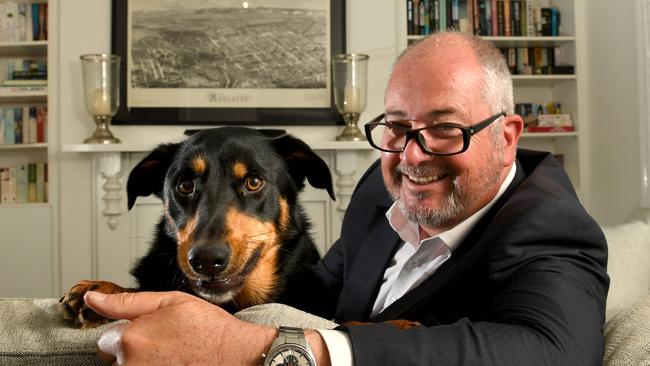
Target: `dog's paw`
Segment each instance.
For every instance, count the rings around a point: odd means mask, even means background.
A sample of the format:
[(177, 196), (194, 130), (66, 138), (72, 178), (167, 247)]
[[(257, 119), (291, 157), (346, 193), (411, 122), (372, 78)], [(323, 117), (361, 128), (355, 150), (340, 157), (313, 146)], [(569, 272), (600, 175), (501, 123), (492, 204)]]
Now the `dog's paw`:
[(112, 321), (98, 314), (85, 304), (84, 296), (87, 291), (95, 291), (109, 294), (122, 292), (133, 291), (128, 289), (123, 288), (111, 282), (103, 281), (95, 281), (83, 280), (74, 286), (59, 300), (61, 311), (65, 320), (71, 322), (76, 326), (80, 328), (93, 328)]

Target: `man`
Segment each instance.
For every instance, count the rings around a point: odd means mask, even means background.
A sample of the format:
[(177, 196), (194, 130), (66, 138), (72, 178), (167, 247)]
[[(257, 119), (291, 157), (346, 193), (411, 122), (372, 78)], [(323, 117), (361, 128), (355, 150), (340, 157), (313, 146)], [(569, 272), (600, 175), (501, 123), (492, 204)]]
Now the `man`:
[[(374, 324), (342, 327), (342, 331), (305, 331), (318, 365), (339, 364), (339, 358), (348, 354), (356, 365), (452, 364), (509, 365), (600, 365), (603, 345), (601, 335), (608, 282), (606, 271), (607, 250), (603, 234), (579, 203), (564, 171), (550, 155), (515, 148), (523, 128), (522, 117), (513, 114), (512, 82), (505, 61), (491, 44), (459, 33), (442, 33), (428, 38), (407, 50), (398, 60), (391, 75), (385, 95), (385, 113), (368, 124), (367, 131), (371, 144), (382, 151), (381, 162), (372, 166), (359, 183), (345, 216), (340, 239), (334, 244), (300, 292), (296, 306), (339, 322), (360, 321)], [(134, 319), (132, 323), (104, 338), (103, 352), (137, 364), (160, 360), (170, 363), (257, 364), (277, 335), (277, 330), (238, 321), (216, 307), (188, 295), (170, 293), (103, 296), (92, 293), (86, 299), (93, 308), (110, 317)], [(399, 319), (421, 323), (405, 330), (383, 321)]]

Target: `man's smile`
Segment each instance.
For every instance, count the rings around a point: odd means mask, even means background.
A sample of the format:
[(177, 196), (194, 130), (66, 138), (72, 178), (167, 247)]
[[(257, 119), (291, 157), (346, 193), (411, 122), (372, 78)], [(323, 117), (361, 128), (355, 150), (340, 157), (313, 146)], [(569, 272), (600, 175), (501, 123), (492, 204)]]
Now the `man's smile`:
[(422, 185), (429, 184), (429, 183), (443, 179), (447, 177), (447, 174), (438, 175), (416, 176), (405, 174), (405, 175), (411, 182)]

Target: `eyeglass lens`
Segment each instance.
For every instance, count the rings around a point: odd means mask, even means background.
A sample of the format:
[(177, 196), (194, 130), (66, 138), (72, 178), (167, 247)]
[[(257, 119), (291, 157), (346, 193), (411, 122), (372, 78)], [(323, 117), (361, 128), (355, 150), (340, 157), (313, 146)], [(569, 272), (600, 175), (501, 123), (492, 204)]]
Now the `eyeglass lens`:
[[(463, 150), (464, 144), (463, 132), (461, 128), (445, 125), (437, 125), (416, 132), (420, 135), (412, 138), (418, 138), (421, 143), (429, 152), (446, 154), (459, 152)], [(404, 149), (407, 141), (407, 136), (413, 135), (409, 128), (403, 126), (386, 124), (378, 124), (371, 132), (370, 137), (375, 145), (386, 151), (400, 152)]]

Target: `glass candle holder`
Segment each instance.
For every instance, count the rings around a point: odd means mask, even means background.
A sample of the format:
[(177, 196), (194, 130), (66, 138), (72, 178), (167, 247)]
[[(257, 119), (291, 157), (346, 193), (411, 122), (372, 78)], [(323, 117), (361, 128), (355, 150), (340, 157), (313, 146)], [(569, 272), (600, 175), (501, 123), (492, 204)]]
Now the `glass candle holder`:
[(120, 92), (119, 89), (119, 79), (120, 57), (116, 55), (104, 54), (88, 54), (80, 56), (82, 67), (82, 75), (84, 87), (86, 109), (95, 120), (96, 128), (92, 136), (84, 140), (84, 143), (97, 143), (102, 144), (117, 143), (121, 142), (118, 138), (114, 137), (110, 129), (110, 122), (117, 112), (119, 105)]
[(346, 125), (341, 134), (336, 139), (339, 141), (360, 141), (366, 139), (365, 135), (357, 126), (360, 115), (366, 109), (367, 81), (367, 64), (369, 56), (364, 54), (340, 54), (334, 56), (332, 60), (332, 70), (334, 102)]

